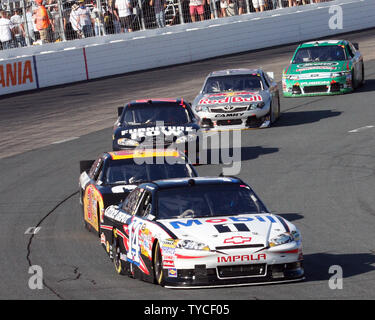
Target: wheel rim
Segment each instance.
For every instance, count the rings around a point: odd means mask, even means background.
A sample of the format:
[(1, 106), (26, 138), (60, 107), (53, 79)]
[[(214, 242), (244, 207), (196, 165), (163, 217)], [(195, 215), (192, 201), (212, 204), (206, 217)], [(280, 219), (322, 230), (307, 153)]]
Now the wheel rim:
[(119, 273), (120, 273), (122, 268), (121, 269), (120, 252), (118, 245), (116, 243), (115, 248), (115, 249), (113, 253), (113, 259), (116, 271)]

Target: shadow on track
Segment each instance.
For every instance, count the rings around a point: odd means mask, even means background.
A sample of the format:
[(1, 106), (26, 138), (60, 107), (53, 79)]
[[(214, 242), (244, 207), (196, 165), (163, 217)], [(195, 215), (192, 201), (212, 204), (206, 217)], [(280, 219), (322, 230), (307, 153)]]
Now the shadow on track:
[(356, 90), (354, 93), (370, 92), (375, 91), (375, 79), (366, 79), (365, 84), (361, 87), (357, 89)]
[(304, 262), (306, 277), (306, 281), (308, 282), (329, 280), (333, 275), (329, 273), (329, 268), (334, 265), (337, 265), (341, 267), (343, 271), (343, 278), (349, 278), (358, 275), (367, 273), (375, 270), (375, 254), (367, 253), (330, 254), (328, 253), (318, 253), (312, 254), (304, 255)]
[(274, 153), (279, 151), (279, 148), (265, 148), (261, 146), (252, 146), (254, 147), (230, 148), (227, 150), (221, 150), (222, 152), (218, 149), (209, 149), (207, 153), (207, 159), (201, 158), (202, 161), (206, 160), (208, 161), (199, 164), (229, 164), (227, 160), (230, 160), (230, 164), (233, 161), (243, 161), (252, 160), (264, 155)]
[(289, 126), (301, 125), (310, 123), (317, 122), (323, 119), (339, 116), (343, 112), (328, 110), (317, 110), (315, 111), (308, 111), (288, 112), (282, 113), (280, 118), (275, 125), (276, 127)]

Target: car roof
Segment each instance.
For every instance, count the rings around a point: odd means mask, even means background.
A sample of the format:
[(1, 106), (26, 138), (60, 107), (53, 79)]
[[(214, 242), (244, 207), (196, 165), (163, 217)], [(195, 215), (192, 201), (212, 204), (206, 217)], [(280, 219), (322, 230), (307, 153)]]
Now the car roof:
[(184, 102), (182, 98), (175, 99), (171, 98), (154, 98), (152, 99), (146, 98), (144, 99), (133, 100), (128, 103), (128, 105), (147, 104), (158, 104), (163, 103), (163, 105), (169, 104), (173, 105), (185, 103)]
[(208, 77), (215, 76), (222, 76), (235, 75), (258, 74), (262, 72), (262, 71), (260, 68), (256, 69), (250, 69), (243, 68), (239, 69), (229, 69), (214, 71), (209, 74)]
[(152, 181), (154, 182), (150, 183), (155, 185), (160, 189), (174, 188), (185, 187), (191, 185), (197, 185), (220, 184), (234, 184), (243, 183), (240, 178), (232, 177), (195, 177), (193, 178), (177, 178)]
[(106, 154), (113, 160), (118, 160), (129, 159), (140, 158), (163, 157), (181, 157), (183, 156), (180, 152), (176, 150), (158, 149), (131, 149), (127, 150), (124, 150), (111, 152), (107, 152), (104, 154)]
[(312, 41), (303, 43), (298, 47), (301, 48), (317, 46), (325, 46), (342, 45), (346, 45), (348, 41), (344, 40), (322, 40), (320, 41)]

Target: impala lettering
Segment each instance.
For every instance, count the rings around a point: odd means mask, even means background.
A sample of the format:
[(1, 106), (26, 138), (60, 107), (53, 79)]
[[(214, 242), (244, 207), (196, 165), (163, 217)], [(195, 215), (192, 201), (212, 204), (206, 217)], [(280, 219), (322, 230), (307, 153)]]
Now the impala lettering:
[(226, 256), (218, 257), (217, 260), (218, 263), (230, 263), (234, 262), (253, 261), (266, 260), (266, 254), (252, 254), (250, 255), (244, 255)]

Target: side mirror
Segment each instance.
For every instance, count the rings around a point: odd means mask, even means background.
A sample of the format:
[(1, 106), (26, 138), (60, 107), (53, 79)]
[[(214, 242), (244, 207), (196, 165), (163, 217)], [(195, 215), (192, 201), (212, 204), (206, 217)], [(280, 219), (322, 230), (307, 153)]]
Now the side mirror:
[(354, 48), (357, 50), (359, 50), (359, 44), (357, 43), (353, 43)]
[(121, 116), (124, 109), (124, 107), (122, 106), (120, 107), (118, 107), (117, 111), (118, 109), (118, 117), (120, 117)]

